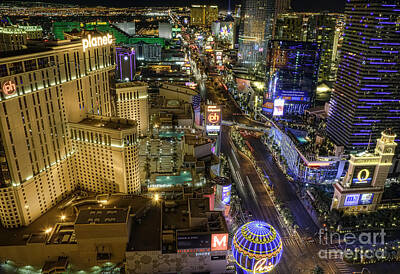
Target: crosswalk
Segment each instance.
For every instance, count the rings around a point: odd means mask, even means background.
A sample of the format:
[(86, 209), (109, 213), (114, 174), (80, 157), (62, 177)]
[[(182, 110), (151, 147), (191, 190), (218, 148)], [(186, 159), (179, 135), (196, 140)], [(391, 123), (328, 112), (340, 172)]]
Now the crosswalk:
[(338, 274), (346, 274), (353, 273), (354, 270), (347, 265), (343, 260), (341, 253), (340, 252), (342, 251), (334, 248), (329, 248), (328, 251), (329, 260), (331, 260), (335, 265), (339, 271)]

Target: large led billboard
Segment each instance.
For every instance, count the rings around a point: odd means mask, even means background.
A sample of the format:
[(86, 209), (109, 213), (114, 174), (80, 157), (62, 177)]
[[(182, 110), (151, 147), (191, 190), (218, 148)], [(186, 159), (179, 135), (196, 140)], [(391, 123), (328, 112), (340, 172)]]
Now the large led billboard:
[(205, 252), (210, 250), (211, 244), (211, 239), (210, 234), (205, 234), (207, 235), (178, 235), (177, 238), (177, 248), (178, 252)]
[(283, 99), (275, 99), (274, 101), (274, 105), (273, 116), (283, 116), (284, 112), (284, 108), (285, 100)]
[(351, 183), (351, 187), (363, 187), (371, 185), (375, 170), (375, 166), (356, 166), (354, 170), (353, 177)]
[(344, 206), (354, 206), (358, 205), (360, 194), (349, 194), (348, 196), (347, 194), (344, 202)]
[(350, 194), (346, 195), (344, 203), (344, 206), (350, 206), (367, 205), (372, 204), (374, 195), (373, 193), (368, 193), (364, 194)]
[(373, 193), (367, 193), (365, 194), (361, 194), (359, 200), (359, 205), (367, 205), (372, 204), (374, 195)]
[(222, 202), (226, 205), (228, 205), (230, 203), (231, 195), (231, 191), (232, 185), (226, 185), (228, 186), (223, 186), (222, 189)]
[(210, 105), (206, 107), (206, 122), (205, 120), (207, 134), (210, 135), (215, 135), (219, 133), (221, 128), (222, 114), (222, 110), (220, 106)]

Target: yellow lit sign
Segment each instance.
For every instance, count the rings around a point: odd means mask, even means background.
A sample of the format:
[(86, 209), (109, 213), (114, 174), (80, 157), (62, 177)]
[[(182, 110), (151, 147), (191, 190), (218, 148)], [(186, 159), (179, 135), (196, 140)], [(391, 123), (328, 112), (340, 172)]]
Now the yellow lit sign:
[(367, 169), (363, 169), (357, 174), (357, 178), (359, 182), (366, 182), (370, 175), (370, 171)]
[(87, 48), (96, 47), (106, 45), (111, 45), (113, 41), (113, 39), (112, 35), (108, 34), (107, 35), (101, 36), (91, 37), (91, 35), (88, 35), (87, 39), (82, 39), (83, 51), (84, 52), (85, 52)]

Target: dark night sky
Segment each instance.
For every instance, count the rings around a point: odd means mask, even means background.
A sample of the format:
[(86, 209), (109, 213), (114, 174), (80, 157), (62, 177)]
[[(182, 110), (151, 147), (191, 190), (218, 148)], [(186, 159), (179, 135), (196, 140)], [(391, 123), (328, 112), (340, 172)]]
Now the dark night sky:
[[(83, 5), (94, 6), (99, 5), (120, 7), (135, 6), (189, 6), (192, 4), (215, 4), (221, 7), (228, 7), (228, 0), (110, 0), (42, 0), (40, 1), (44, 2), (48, 2), (67, 3)], [(343, 11), (344, 7), (345, 0), (292, 0), (292, 6), (295, 11), (321, 11), (326, 10), (334, 12), (338, 12)], [(240, 3), (242, 0), (232, 0), (232, 6), (236, 3)]]

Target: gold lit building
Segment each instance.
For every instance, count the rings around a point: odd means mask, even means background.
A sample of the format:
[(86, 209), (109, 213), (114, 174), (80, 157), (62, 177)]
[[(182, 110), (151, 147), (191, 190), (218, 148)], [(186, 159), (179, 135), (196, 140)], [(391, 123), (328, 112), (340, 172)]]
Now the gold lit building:
[(347, 212), (375, 211), (382, 198), (384, 187), (392, 162), (397, 144), (395, 142), (396, 135), (390, 130), (386, 130), (381, 133), (381, 138), (377, 140), (377, 144), (374, 153), (363, 152), (355, 155), (351, 155), (349, 168), (347, 173), (343, 180), (334, 185), (334, 195), (331, 208), (343, 210)]
[[(27, 50), (8, 52), (5, 58), (0, 58), (0, 139), (0, 219), (3, 226), (10, 228), (30, 224), (81, 185), (82, 172), (86, 172), (90, 164), (76, 161), (81, 156), (83, 144), (78, 145), (72, 134), (71, 127), (77, 128), (89, 115), (112, 116), (109, 78), (115, 69), (112, 37), (93, 34), (84, 40), (40, 43)], [(111, 181), (120, 179), (114, 175), (109, 183), (112, 186), (87, 188), (102, 192), (116, 191), (137, 192), (138, 185), (135, 178), (128, 183)], [(127, 163), (131, 164), (131, 159), (113, 162), (117, 158), (106, 158), (110, 165), (117, 166)], [(87, 154), (87, 156), (101, 157), (101, 148), (88, 143), (86, 148), (96, 150), (97, 155)], [(119, 158), (135, 156), (128, 148)], [(100, 184), (104, 183), (104, 178), (96, 178), (103, 175), (98, 173), (94, 180)], [(84, 134), (98, 134), (98, 128), (93, 128), (92, 133), (89, 128)], [(128, 136), (135, 136), (136, 126), (132, 128)], [(127, 187), (113, 187), (119, 184)], [(124, 179), (132, 175), (126, 173)], [(125, 147), (121, 140), (120, 147)]]
[(117, 116), (121, 118), (129, 119), (137, 121), (139, 134), (143, 135), (146, 134), (149, 129), (149, 118), (148, 95), (148, 85), (144, 83), (140, 82), (128, 82), (124, 83), (116, 83), (116, 106)]

